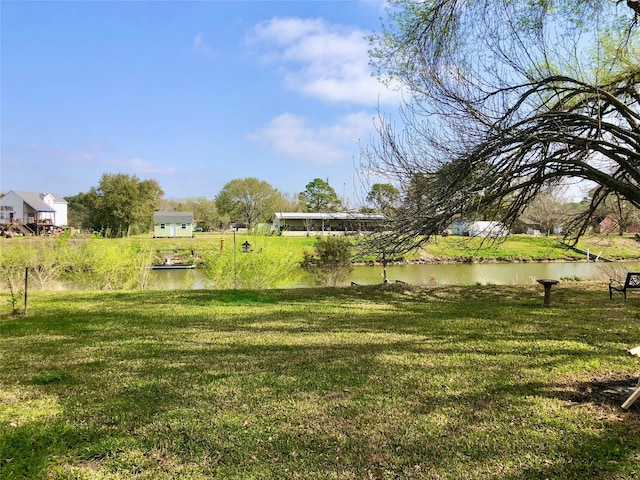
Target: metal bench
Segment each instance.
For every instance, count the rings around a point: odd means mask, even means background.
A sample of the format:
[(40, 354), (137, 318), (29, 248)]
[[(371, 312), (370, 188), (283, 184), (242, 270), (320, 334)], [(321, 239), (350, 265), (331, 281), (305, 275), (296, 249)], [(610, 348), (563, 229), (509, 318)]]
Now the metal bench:
[(612, 295), (614, 291), (622, 293), (626, 302), (627, 296), (627, 290), (640, 290), (640, 272), (629, 272), (624, 283), (618, 281), (614, 279), (610, 279), (609, 288), (610, 299), (612, 299)]

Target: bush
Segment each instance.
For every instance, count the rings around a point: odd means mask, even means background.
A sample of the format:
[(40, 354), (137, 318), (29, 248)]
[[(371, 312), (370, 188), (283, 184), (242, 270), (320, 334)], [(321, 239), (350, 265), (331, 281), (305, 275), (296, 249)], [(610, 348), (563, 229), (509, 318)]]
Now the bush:
[(31, 255), (31, 245), (20, 244), (11, 248), (10, 252), (4, 251), (0, 258), (0, 283), (7, 288), (9, 292), (9, 298), (8, 302), (12, 310), (12, 314), (17, 314), (21, 313), (19, 306), (20, 299), (24, 293), (24, 282), (25, 270), (29, 265), (29, 259)]
[(142, 242), (124, 243), (120, 242), (116, 243), (105, 239), (93, 238), (87, 242), (78, 246), (73, 252), (72, 265), (66, 276), (66, 280), (90, 289), (111, 290), (144, 289), (148, 287), (150, 280), (150, 267), (153, 261), (154, 253), (150, 246)]
[(311, 274), (318, 285), (336, 286), (346, 280), (353, 269), (351, 258), (351, 246), (348, 240), (344, 237), (318, 237), (316, 244), (314, 253), (305, 252), (303, 260), (301, 264), (302, 269)]

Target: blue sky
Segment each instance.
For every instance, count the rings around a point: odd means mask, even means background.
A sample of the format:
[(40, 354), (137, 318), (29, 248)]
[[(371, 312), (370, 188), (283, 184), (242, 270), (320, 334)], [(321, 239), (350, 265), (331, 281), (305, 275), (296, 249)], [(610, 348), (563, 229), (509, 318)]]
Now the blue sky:
[(339, 195), (346, 195), (354, 207), (363, 191), (356, 171), (361, 143), (369, 143), (378, 104), (383, 111), (396, 112), (400, 94), (388, 90), (371, 75), (365, 36), (380, 27), (385, 5), (380, 1), (226, 1), (135, 2), (3, 1), (1, 5), (1, 148), (0, 191), (21, 190), (73, 195), (98, 185), (102, 173), (124, 173), (159, 182), (167, 198), (214, 197), (227, 182), (235, 178), (256, 177), (291, 195), (304, 190), (307, 183), (316, 177), (327, 179)]

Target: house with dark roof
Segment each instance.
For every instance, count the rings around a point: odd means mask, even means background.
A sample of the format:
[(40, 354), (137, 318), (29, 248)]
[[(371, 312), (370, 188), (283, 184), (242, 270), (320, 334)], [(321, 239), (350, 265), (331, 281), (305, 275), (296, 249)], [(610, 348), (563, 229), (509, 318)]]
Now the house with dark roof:
[(57, 194), (17, 191), (10, 191), (0, 199), (0, 225), (6, 227), (13, 226), (23, 231), (38, 234), (48, 233), (55, 228), (67, 226), (67, 203), (65, 199)]
[(155, 212), (153, 216), (154, 220), (154, 238), (162, 238), (193, 237), (193, 212), (164, 211), (162, 212)]

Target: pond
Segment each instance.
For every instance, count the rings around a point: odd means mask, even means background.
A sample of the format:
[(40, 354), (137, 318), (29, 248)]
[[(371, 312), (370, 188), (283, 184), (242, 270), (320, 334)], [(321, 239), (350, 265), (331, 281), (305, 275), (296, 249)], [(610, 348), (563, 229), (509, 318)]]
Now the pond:
[[(592, 280), (601, 279), (606, 282), (608, 276), (607, 271), (614, 269), (640, 270), (640, 262), (620, 263), (556, 262), (552, 263), (446, 264), (420, 264), (392, 265), (387, 267), (387, 276), (390, 282), (400, 281), (421, 286), (427, 284), (470, 285), (474, 284), (495, 285), (531, 284), (538, 279), (545, 278), (557, 279), (572, 278), (583, 280)], [(176, 289), (202, 289), (208, 287), (207, 279), (199, 269), (192, 270), (167, 270), (153, 271), (153, 282), (151, 288), (171, 290)], [(382, 266), (356, 266), (349, 279), (345, 284), (349, 285), (351, 281), (361, 285), (382, 284)], [(308, 285), (294, 285), (291, 287), (302, 287)]]

